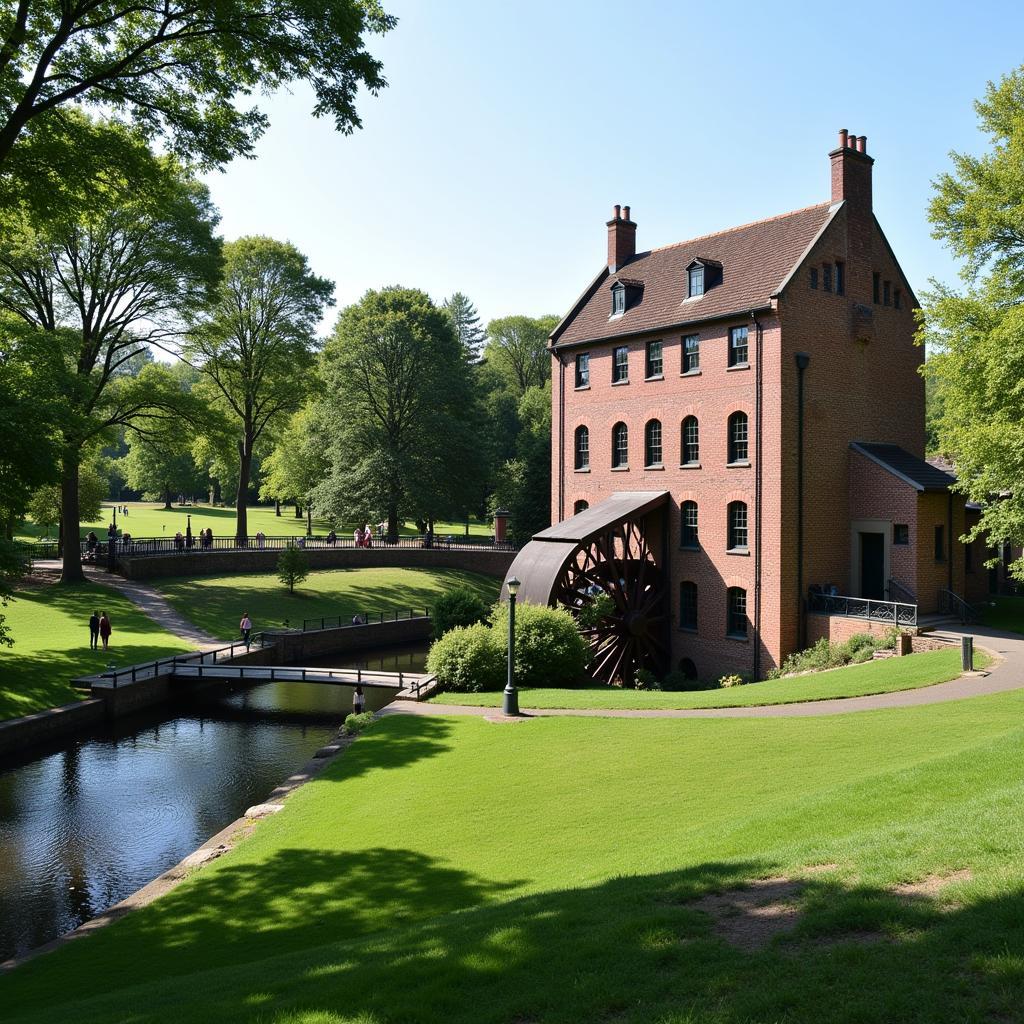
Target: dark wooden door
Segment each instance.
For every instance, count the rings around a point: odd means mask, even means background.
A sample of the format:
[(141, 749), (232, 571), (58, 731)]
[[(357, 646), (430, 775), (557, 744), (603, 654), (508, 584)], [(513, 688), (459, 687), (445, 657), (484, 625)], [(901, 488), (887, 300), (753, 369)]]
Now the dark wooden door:
[(860, 535), (861, 566), (861, 597), (879, 600), (885, 599), (884, 554), (884, 535), (880, 533), (862, 533)]

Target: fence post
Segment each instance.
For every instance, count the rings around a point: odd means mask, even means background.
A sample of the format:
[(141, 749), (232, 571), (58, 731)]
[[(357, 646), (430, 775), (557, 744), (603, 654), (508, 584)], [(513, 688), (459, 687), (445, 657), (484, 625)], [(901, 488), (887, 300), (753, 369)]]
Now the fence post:
[(357, 685), (361, 685), (361, 674), (362, 670), (361, 667), (357, 666)]
[(962, 671), (973, 671), (973, 636), (962, 636), (961, 641)]
[(400, 670), (398, 674), (399, 678), (399, 690), (404, 689), (403, 672)]

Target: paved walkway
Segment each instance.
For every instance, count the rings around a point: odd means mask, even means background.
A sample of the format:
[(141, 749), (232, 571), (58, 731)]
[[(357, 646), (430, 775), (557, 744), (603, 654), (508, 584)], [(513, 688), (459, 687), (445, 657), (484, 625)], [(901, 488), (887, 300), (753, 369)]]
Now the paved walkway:
[(94, 566), (84, 565), (83, 569), (87, 578), (91, 582), (110, 587), (120, 592), (163, 628), (194, 648), (204, 650), (224, 646), (225, 641), (218, 640), (198, 628), (173, 608), (158, 591), (140, 582), (129, 580)]
[[(560, 716), (633, 718), (738, 718), (811, 717), (883, 709), (929, 705), (1024, 688), (1024, 636), (976, 626), (938, 631), (930, 635), (959, 642), (963, 635), (973, 636), (976, 649), (982, 647), (997, 656), (995, 663), (983, 673), (965, 675), (948, 682), (914, 689), (867, 696), (752, 707), (692, 709), (523, 709), (523, 717)], [(428, 715), (471, 715), (498, 721), (506, 720), (498, 708), (403, 701), (394, 702), (379, 713), (384, 714), (398, 713)]]

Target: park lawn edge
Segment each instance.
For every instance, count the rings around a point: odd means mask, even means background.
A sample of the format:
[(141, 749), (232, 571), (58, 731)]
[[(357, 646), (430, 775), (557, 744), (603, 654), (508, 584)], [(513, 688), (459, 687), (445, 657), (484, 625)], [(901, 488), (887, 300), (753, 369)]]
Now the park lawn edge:
[[(683, 691), (640, 691), (608, 687), (570, 688), (519, 688), (520, 706), (527, 709), (544, 710), (720, 710), (739, 707), (771, 707), (790, 704), (850, 699), (924, 688), (948, 682), (962, 675), (958, 662), (959, 649), (922, 652), (899, 659), (885, 659), (785, 677), (721, 690)], [(934, 674), (902, 686), (862, 686), (853, 691), (815, 693), (797, 692), (774, 699), (745, 699), (759, 696), (755, 691), (760, 687), (780, 688), (776, 684), (801, 684), (837, 674), (890, 664), (908, 665), (914, 659), (927, 659), (935, 655), (943, 656), (946, 661), (958, 660), (954, 665), (938, 669)], [(502, 700), (501, 691), (462, 693), (443, 691), (429, 698), (430, 703), (455, 706), (498, 707)], [(980, 647), (975, 650), (975, 669), (982, 672), (993, 663), (994, 657)], [(726, 694), (733, 695), (733, 701), (717, 698), (722, 702), (715, 703), (716, 696)]]

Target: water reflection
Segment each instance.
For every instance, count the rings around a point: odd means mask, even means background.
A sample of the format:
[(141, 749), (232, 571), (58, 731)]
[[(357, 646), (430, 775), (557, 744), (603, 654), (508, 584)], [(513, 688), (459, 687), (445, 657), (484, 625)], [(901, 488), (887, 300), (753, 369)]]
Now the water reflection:
[[(351, 687), (277, 681), (254, 688), (191, 697), (163, 710), (125, 718), (91, 735), (51, 748), (35, 748), (30, 757), (0, 763), (0, 961), (52, 939), (120, 900), (174, 864), (266, 795), (331, 737), (352, 706)], [(422, 672), (423, 653), (392, 649), (353, 659), (332, 659), (334, 665)], [(393, 697), (393, 692), (366, 688), (367, 708), (375, 711)]]

